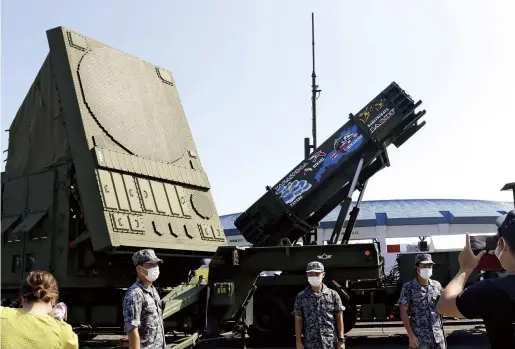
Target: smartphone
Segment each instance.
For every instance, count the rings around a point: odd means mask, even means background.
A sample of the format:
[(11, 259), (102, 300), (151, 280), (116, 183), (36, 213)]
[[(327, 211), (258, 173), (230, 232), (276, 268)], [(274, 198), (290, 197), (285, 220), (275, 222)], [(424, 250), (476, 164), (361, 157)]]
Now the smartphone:
[[(490, 251), (494, 251), (497, 245), (499, 239), (497, 235), (493, 236), (474, 236), (470, 237), (471, 247), (476, 255), (483, 250)], [(494, 254), (486, 253), (481, 259), (478, 265), (474, 270), (493, 271), (499, 271), (503, 270), (503, 269), (498, 259)]]

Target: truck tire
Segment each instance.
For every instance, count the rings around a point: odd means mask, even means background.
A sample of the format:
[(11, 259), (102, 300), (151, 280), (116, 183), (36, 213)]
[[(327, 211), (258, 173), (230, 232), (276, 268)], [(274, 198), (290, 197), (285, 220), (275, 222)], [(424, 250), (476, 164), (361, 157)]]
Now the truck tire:
[[(262, 304), (268, 304), (267, 311), (260, 318), (256, 318), (253, 324), (249, 326), (248, 333), (250, 338), (254, 341), (258, 340), (260, 342), (283, 340), (287, 337), (292, 337), (294, 333), (294, 321), (290, 314), (288, 313), (287, 308), (282, 299), (270, 297), (265, 300)], [(269, 321), (264, 321), (265, 316)]]

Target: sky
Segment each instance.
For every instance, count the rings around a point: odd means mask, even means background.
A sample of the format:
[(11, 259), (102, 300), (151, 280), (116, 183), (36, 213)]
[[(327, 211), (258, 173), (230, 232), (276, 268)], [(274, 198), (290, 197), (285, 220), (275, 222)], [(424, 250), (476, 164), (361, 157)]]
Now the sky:
[[(168, 0), (147, 2), (121, 0), (69, 1), (3, 0), (1, 22), (1, 113), (2, 131), (8, 128), (48, 52), (48, 46), (45, 31), (61, 25), (171, 71), (175, 79), (203, 166), (208, 174), (218, 213), (225, 214), (243, 211), (263, 195), (267, 185), (273, 186), (293, 169), (304, 158), (303, 139), (311, 134), (311, 12), (315, 13), (317, 77), (321, 95), (317, 102), (319, 144), (343, 125), (351, 113), (356, 113), (394, 80), (416, 100), (422, 99), (427, 125), (400, 148), (388, 148), (391, 167), (384, 169), (369, 181), (364, 200), (453, 198), (512, 201), (512, 193), (499, 191), (505, 183), (515, 181), (515, 116), (513, 111), (515, 98), (515, 23), (512, 19), (515, 8), (514, 1), (440, 0), (411, 1), (407, 0), (317, 1), (172, 1)], [(2, 133), (2, 150), (7, 149), (7, 133)]]

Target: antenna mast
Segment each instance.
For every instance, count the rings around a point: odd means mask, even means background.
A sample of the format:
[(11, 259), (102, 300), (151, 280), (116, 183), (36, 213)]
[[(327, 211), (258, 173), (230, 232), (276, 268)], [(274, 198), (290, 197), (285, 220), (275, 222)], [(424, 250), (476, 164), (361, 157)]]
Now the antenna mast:
[(316, 84), (315, 61), (315, 47), (314, 24), (314, 13), (312, 13), (312, 76), (311, 74), (312, 80), (312, 98), (311, 96), (312, 102), (312, 130), (313, 142), (314, 143), (310, 144), (310, 138), (305, 138), (304, 141), (305, 154), (305, 158), (308, 158), (311, 151), (315, 151), (317, 147), (316, 126), (316, 108), (317, 92), (318, 94), (322, 91), (318, 89), (318, 85)]

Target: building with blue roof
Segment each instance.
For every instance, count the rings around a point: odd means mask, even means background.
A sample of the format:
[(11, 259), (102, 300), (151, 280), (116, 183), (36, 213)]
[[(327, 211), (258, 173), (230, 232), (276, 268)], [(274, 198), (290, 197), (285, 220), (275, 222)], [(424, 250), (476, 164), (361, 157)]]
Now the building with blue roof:
[[(360, 212), (356, 223), (356, 227), (429, 225), (438, 224), (493, 224), (498, 216), (504, 214), (513, 208), (513, 203), (479, 200), (433, 199), (409, 199), (405, 200), (385, 200), (363, 201), (360, 206)], [(241, 213), (220, 216), (223, 229), (228, 237), (240, 234), (234, 225), (234, 221)], [(340, 211), (339, 205), (320, 222), (320, 229), (333, 229)]]
[[(406, 200), (385, 200), (363, 201), (360, 206), (360, 210), (351, 239), (358, 240), (377, 239), (383, 246), (387, 246), (387, 239), (402, 238), (428, 237), (442, 235), (452, 235), (470, 233), (496, 233), (495, 221), (497, 217), (513, 209), (514, 203), (479, 200), (441, 199), (408, 199)], [(242, 213), (235, 213), (220, 217), (229, 245), (249, 245), (234, 225), (234, 221)], [(318, 243), (323, 244), (329, 240), (336, 222), (340, 208), (339, 205), (320, 222), (318, 233)]]

